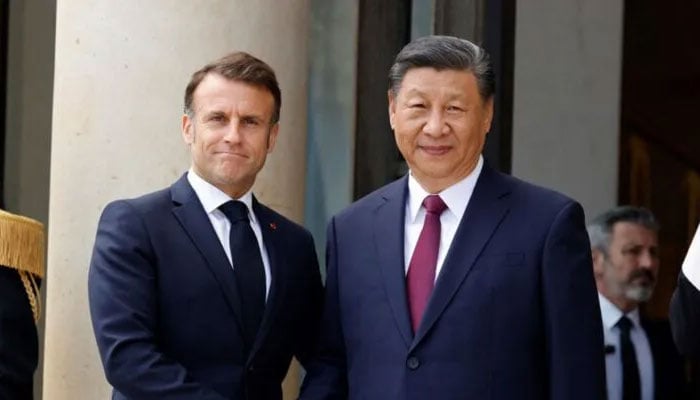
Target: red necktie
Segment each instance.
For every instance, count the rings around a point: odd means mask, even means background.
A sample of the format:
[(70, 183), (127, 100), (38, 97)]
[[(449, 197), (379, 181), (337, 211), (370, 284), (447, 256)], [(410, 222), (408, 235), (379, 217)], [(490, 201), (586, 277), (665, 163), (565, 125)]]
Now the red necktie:
[(440, 215), (448, 207), (438, 195), (428, 195), (423, 202), (426, 213), (424, 224), (409, 264), (407, 279), (407, 290), (410, 313), (413, 330), (417, 331), (434, 286), (435, 276), (441, 233)]

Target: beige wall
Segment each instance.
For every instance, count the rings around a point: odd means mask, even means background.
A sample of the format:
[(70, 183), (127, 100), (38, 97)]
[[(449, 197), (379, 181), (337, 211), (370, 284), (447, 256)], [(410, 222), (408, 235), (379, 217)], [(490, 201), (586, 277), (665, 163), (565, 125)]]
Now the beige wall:
[(256, 190), (261, 200), (297, 221), (301, 220), (303, 207), (306, 123), (306, 94), (308, 2), (304, 0), (285, 1), (271, 0), (213, 0), (192, 2), (179, 0), (123, 1), (71, 0), (58, 3), (57, 12), (49, 239), (49, 264), (44, 393), (45, 399), (108, 399), (109, 388), (104, 378), (89, 320), (86, 281), (87, 269), (98, 216), (105, 204), (112, 199), (133, 196), (169, 185), (188, 168), (188, 157), (179, 133), (183, 91), (191, 73), (205, 63), (235, 49), (248, 51), (269, 62), (278, 74), (283, 94), (282, 121), (277, 147), (259, 179)]
[(617, 199), (619, 120), (622, 48), (623, 0), (517, 0), (514, 83), (512, 174), (568, 194), (581, 202), (589, 218), (616, 204)]

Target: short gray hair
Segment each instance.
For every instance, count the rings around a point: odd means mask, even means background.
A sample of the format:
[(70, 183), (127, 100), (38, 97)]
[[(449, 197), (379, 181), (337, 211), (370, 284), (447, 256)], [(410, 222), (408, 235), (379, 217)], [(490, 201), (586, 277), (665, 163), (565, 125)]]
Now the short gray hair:
[(592, 248), (600, 250), (603, 254), (607, 255), (609, 247), (611, 233), (615, 224), (621, 222), (627, 222), (637, 224), (658, 233), (659, 225), (655, 217), (651, 211), (645, 208), (625, 205), (613, 208), (598, 216), (589, 222), (587, 229)]
[(417, 39), (407, 44), (397, 55), (389, 73), (389, 88), (392, 95), (396, 96), (400, 88), (403, 79), (408, 70), (415, 68), (429, 67), (438, 70), (463, 70), (472, 72), (476, 78), (478, 87), (482, 100), (486, 101), (492, 97), (495, 91), (495, 77), (488, 53), (482, 48), (467, 40), (449, 36), (425, 36)]

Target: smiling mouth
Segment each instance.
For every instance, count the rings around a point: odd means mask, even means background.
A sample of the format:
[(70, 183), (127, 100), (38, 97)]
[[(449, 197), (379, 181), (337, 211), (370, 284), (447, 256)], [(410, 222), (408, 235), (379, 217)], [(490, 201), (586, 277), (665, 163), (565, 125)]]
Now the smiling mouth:
[(245, 155), (240, 153), (232, 152), (217, 152), (216, 155), (219, 155), (225, 157), (230, 157), (249, 158)]
[(419, 146), (419, 149), (429, 155), (436, 156), (438, 156), (446, 154), (451, 148), (450, 146)]

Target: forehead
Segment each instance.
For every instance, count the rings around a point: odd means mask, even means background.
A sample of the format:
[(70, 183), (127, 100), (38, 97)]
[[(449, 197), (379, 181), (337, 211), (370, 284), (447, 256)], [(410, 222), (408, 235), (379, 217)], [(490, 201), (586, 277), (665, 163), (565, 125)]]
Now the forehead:
[(442, 69), (440, 70), (430, 67), (409, 68), (402, 80), (399, 90), (399, 95), (424, 94), (442, 94), (472, 98), (479, 96), (478, 86), (476, 77), (473, 72), (468, 70)]
[(266, 88), (238, 80), (232, 79), (228, 79), (218, 74), (210, 73), (205, 76), (197, 87), (193, 94), (193, 104), (195, 109), (213, 109), (236, 107), (243, 107), (261, 112), (271, 112), (274, 103), (274, 99), (272, 95)]
[(611, 242), (621, 244), (628, 243), (632, 243), (650, 246), (657, 246), (657, 233), (654, 231), (640, 224), (629, 222), (618, 222), (613, 225)]

